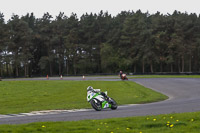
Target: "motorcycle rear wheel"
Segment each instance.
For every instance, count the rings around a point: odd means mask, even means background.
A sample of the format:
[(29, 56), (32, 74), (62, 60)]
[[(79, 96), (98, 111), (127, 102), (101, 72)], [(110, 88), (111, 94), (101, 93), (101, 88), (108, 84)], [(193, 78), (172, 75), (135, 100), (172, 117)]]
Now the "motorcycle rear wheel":
[[(90, 102), (92, 107), (97, 111), (101, 111), (102, 108), (101, 105), (100, 101), (96, 99), (92, 99)], [(95, 100), (96, 100), (96, 101), (95, 102)]]

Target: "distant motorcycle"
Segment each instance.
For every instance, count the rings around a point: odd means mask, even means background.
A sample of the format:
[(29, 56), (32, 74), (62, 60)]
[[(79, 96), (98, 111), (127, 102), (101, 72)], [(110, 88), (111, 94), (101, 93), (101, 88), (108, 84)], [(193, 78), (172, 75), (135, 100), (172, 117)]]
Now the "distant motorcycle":
[[(91, 106), (97, 111), (101, 111), (103, 109), (107, 108), (111, 108), (113, 110), (117, 109), (118, 106), (117, 105), (116, 101), (113, 99), (107, 96), (106, 99), (105, 97), (101, 95), (100, 90), (101, 89), (94, 89), (94, 91), (87, 91), (87, 101), (90, 102)], [(107, 95), (107, 91), (104, 93)]]
[(128, 80), (127, 76), (125, 75), (127, 74), (122, 74), (121, 76), (121, 80)]

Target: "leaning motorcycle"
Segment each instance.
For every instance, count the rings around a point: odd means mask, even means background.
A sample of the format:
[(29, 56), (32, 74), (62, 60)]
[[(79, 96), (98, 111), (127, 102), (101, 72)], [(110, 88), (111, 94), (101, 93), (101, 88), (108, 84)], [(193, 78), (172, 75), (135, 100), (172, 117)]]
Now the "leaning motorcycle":
[(127, 74), (122, 74), (121, 76), (121, 80), (128, 80), (127, 76), (125, 75)]
[[(111, 108), (113, 110), (117, 109), (118, 106), (117, 105), (116, 101), (114, 99), (107, 96), (107, 97), (106, 99), (105, 97), (101, 95), (100, 90), (101, 89), (94, 89), (94, 91), (87, 91), (87, 101), (90, 102), (91, 106), (97, 111), (101, 111), (103, 109), (107, 108)], [(107, 95), (107, 91), (104, 93)]]

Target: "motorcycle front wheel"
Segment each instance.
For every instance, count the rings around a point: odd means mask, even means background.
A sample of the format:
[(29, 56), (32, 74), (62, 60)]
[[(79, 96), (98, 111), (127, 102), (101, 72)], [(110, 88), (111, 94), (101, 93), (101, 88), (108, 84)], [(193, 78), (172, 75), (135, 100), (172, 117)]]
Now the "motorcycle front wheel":
[(112, 111), (113, 110), (117, 109), (118, 106), (116, 101), (114, 99), (110, 98), (111, 106)]
[(92, 99), (90, 102), (92, 107), (97, 111), (101, 111), (102, 108), (101, 105), (100, 101), (96, 99)]

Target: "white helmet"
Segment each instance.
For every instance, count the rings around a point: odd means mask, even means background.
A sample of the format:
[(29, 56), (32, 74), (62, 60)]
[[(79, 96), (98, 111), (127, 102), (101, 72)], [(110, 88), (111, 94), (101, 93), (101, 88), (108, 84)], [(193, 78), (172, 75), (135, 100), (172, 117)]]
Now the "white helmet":
[(89, 91), (93, 90), (93, 87), (92, 86), (88, 86), (87, 89), (87, 91)]

